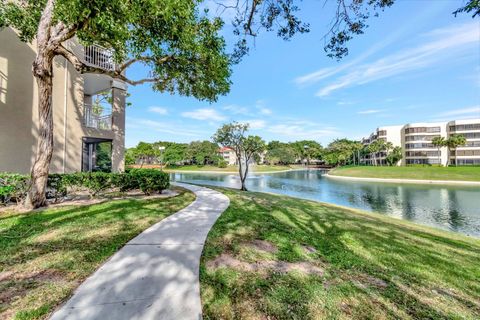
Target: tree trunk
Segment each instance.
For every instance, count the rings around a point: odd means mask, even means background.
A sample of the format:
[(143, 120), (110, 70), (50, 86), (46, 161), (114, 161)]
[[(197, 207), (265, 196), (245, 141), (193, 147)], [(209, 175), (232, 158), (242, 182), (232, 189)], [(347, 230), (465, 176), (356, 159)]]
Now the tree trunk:
[(39, 122), (37, 148), (35, 158), (31, 172), (31, 183), (26, 203), (29, 208), (37, 208), (46, 205), (46, 197), (45, 192), (49, 171), (49, 167), (53, 152), (53, 124), (52, 101), (52, 95), (53, 85), (52, 81), (53, 65), (53, 54), (43, 56), (39, 54), (33, 65), (33, 73), (36, 79), (38, 88), (38, 110)]
[(241, 157), (240, 156), (237, 160), (239, 164), (239, 174), (241, 183), (241, 187), (240, 190), (243, 191), (247, 191), (245, 184), (246, 177), (248, 173), (248, 164), (246, 164), (246, 169), (244, 173), (242, 169), (243, 169)]

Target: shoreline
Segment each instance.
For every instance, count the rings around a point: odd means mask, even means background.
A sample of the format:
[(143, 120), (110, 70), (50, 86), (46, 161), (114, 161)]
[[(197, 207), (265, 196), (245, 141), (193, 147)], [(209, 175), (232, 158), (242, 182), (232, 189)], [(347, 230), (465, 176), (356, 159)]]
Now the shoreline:
[(480, 181), (475, 181), (453, 180), (434, 180), (412, 179), (408, 179), (386, 178), (377, 178), (359, 177), (343, 176), (331, 175), (327, 173), (325, 176), (332, 179), (355, 181), (375, 182), (390, 183), (413, 184), (421, 184), (426, 185), (430, 184), (435, 185), (446, 185), (469, 186), (480, 186)]
[[(210, 174), (238, 174), (238, 171), (210, 171), (194, 170), (196, 171), (190, 170), (163, 170), (164, 172), (169, 173), (189, 173)], [(253, 171), (249, 171), (249, 174), (255, 175), (266, 174), (281, 173), (293, 171), (314, 170), (320, 170), (318, 169), (312, 168), (308, 169), (304, 168), (294, 168), (290, 169), (281, 170), (273, 171), (263, 171), (259, 172)]]

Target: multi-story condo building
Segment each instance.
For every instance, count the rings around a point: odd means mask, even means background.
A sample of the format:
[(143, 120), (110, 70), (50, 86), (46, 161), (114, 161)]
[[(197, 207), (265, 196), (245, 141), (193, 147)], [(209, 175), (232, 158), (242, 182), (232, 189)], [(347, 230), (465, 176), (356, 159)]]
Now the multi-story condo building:
[(448, 135), (455, 134), (461, 134), (465, 137), (467, 142), (466, 145), (457, 148), (457, 150), (451, 150), (449, 155), (450, 163), (458, 165), (480, 165), (480, 119), (475, 120), (462, 120), (452, 121), (448, 123)]
[[(402, 126), (383, 126), (385, 127), (380, 127), (367, 138), (363, 138), (361, 142), (362, 142), (364, 146), (368, 146), (373, 142), (377, 140), (383, 140), (386, 142), (391, 142), (394, 147), (402, 145), (402, 139), (401, 130)], [(362, 163), (370, 165), (374, 165), (376, 160), (377, 165), (386, 165), (386, 155), (387, 155), (385, 151), (381, 151), (375, 154), (365, 154), (361, 161)], [(399, 164), (400, 166), (401, 160)]]
[(403, 156), (406, 165), (415, 164), (441, 164), (445, 165), (448, 159), (446, 147), (441, 148), (440, 150), (432, 144), (432, 139), (436, 137), (441, 137), (448, 138), (447, 133), (447, 124), (443, 122), (438, 123), (414, 123), (405, 125), (402, 130), (402, 144)]
[[(54, 61), (52, 106), (54, 121), (54, 148), (50, 171), (58, 173), (69, 172), (104, 170), (120, 171), (124, 169), (125, 101), (126, 85), (105, 75), (99, 74), (80, 74), (62, 57), (56, 57)], [(32, 63), (36, 54), (36, 46), (21, 42), (12, 28), (0, 30), (0, 171), (28, 173), (34, 160), (38, 134), (37, 130), (38, 116), (36, 83), (32, 73)], [(71, 40), (68, 45), (85, 63), (108, 70), (114, 69), (112, 52), (97, 46), (84, 47)]]
[[(367, 138), (362, 139), (362, 144), (367, 145), (380, 138), (390, 142), (395, 146), (401, 146), (403, 155), (402, 159), (397, 165), (427, 164), (442, 165), (454, 164), (459, 165), (480, 165), (480, 118), (478, 119), (460, 120), (456, 120), (448, 122), (426, 123), (413, 123), (399, 126), (381, 127), (379, 128)], [(464, 135), (467, 141), (466, 145), (458, 147), (456, 150), (449, 150), (446, 146), (438, 148), (432, 144), (432, 140), (436, 137), (443, 137), (447, 139), (453, 134), (460, 134)], [(373, 155), (367, 153), (361, 160), (362, 163), (369, 164), (374, 164)], [(385, 164), (385, 152), (377, 153), (377, 164)]]

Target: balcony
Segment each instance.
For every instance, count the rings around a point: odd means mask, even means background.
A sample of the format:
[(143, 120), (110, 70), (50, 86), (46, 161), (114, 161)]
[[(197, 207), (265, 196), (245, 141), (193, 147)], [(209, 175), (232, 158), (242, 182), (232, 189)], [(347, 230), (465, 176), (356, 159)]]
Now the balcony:
[(84, 126), (90, 128), (105, 130), (112, 130), (112, 116), (111, 112), (105, 112), (105, 110), (96, 108), (91, 104), (84, 104)]
[(83, 58), (83, 62), (88, 65), (94, 67), (100, 68), (109, 71), (115, 70), (115, 63), (113, 58), (114, 54), (113, 50), (107, 49), (98, 45), (93, 45), (84, 47)]

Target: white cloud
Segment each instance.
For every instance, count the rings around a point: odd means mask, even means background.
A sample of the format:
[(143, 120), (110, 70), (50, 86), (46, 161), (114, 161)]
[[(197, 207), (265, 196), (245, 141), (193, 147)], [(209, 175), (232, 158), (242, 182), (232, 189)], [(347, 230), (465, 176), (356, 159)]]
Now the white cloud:
[(249, 124), (249, 128), (254, 130), (257, 129), (261, 129), (265, 127), (266, 125), (266, 121), (259, 119), (253, 119), (251, 120), (241, 121), (241, 123)]
[(270, 115), (272, 114), (272, 110), (268, 108), (260, 108), (260, 113), (263, 115)]
[(480, 118), (480, 105), (476, 106), (459, 109), (454, 110), (441, 113), (439, 116), (443, 117), (454, 116), (476, 116)]
[(290, 120), (284, 122), (280, 124), (273, 125), (265, 128), (265, 130), (275, 135), (276, 139), (287, 141), (299, 140), (304, 139), (319, 140), (326, 137), (333, 137), (341, 135), (336, 127), (328, 126), (324, 126), (318, 123), (313, 122), (305, 120)]
[(456, 57), (470, 49), (477, 49), (478, 40), (480, 37), (480, 32), (477, 22), (473, 22), (446, 28), (433, 30), (421, 37), (427, 37), (431, 40), (420, 39), (424, 44), (412, 48), (408, 48), (394, 54), (389, 55), (375, 61), (358, 65), (352, 62), (337, 68), (329, 68), (320, 70), (312, 74), (297, 78), (297, 83), (315, 82), (331, 77), (348, 69), (349, 71), (338, 77), (331, 83), (326, 85), (317, 91), (316, 95), (322, 97), (326, 96), (337, 90), (348, 87), (365, 84), (371, 82), (424, 68), (444, 60)]
[(221, 121), (226, 120), (226, 117), (217, 112), (215, 109), (207, 108), (200, 108), (202, 109), (197, 109), (193, 111), (190, 111), (181, 113), (182, 117), (190, 118), (198, 120), (206, 120)]
[(383, 109), (370, 109), (366, 110), (358, 111), (357, 114), (374, 114), (379, 113), (383, 111)]
[(164, 115), (168, 114), (168, 110), (166, 108), (162, 107), (154, 106), (149, 107), (149, 112), (151, 112), (159, 114)]
[(249, 112), (248, 108), (232, 104), (233, 105), (228, 105), (223, 107), (222, 109), (226, 110), (232, 113), (233, 114), (237, 114), (248, 115), (249, 113)]

